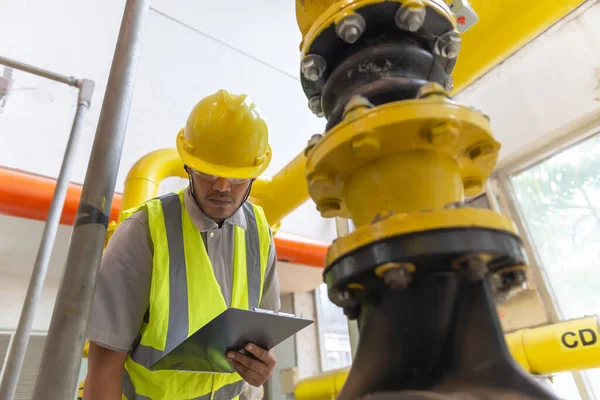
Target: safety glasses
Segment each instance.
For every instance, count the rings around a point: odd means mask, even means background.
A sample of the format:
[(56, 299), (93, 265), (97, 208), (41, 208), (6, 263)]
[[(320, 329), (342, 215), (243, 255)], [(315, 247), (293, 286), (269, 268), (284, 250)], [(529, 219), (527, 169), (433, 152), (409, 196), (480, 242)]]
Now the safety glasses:
[(251, 180), (251, 178), (225, 178), (213, 175), (203, 173), (190, 168), (191, 171), (202, 179), (208, 182), (214, 182), (218, 179), (220, 178), (227, 179), (231, 184), (236, 185), (241, 184), (247, 182)]

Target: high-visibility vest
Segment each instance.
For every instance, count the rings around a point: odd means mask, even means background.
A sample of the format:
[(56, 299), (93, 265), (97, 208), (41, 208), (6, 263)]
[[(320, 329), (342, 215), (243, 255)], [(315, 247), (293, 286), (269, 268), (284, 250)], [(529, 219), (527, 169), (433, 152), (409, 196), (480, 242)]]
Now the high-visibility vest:
[[(182, 400), (199, 399), (206, 400), (237, 399), (246, 385), (238, 373), (220, 374), (161, 370), (153, 372), (148, 368), (170, 351), (225, 310), (227, 306), (216, 278), (200, 232), (193, 223), (185, 207), (184, 189), (146, 202), (141, 207), (123, 212), (124, 218), (143, 207), (147, 210), (150, 233), (154, 249), (149, 308), (149, 316), (142, 325), (139, 342), (127, 358), (123, 386), (123, 399), (132, 400), (150, 399), (155, 400)], [(233, 283), (231, 308), (249, 309), (260, 306), (270, 243), (269, 229), (263, 209), (246, 201), (242, 207), (247, 221), (247, 230), (234, 225)]]

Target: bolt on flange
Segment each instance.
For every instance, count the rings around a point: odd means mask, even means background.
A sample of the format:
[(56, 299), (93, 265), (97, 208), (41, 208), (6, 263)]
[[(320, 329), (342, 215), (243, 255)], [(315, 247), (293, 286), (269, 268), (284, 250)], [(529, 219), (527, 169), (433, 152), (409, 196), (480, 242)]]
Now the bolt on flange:
[(343, 18), (338, 22), (336, 24), (336, 34), (345, 42), (349, 44), (353, 44), (357, 42), (364, 32), (366, 27), (366, 22), (363, 16), (357, 13), (354, 13)]
[(315, 96), (309, 99), (308, 106), (309, 108), (317, 117), (322, 118), (324, 115), (322, 108), (322, 100), (320, 94), (319, 96)]
[(453, 263), (453, 267), (459, 270), (467, 280), (474, 281), (478, 281), (483, 279), (489, 272), (487, 265), (492, 258), (489, 254), (469, 254), (460, 258)]
[(450, 75), (448, 75), (445, 87), (445, 90), (449, 93), (453, 90), (454, 86), (454, 80), (452, 76)]
[(463, 183), (465, 195), (469, 196), (473, 196), (477, 195), (483, 191), (484, 179), (478, 176), (470, 176), (463, 179)]
[(410, 263), (390, 262), (378, 266), (375, 270), (376, 275), (382, 277), (386, 285), (393, 289), (406, 289), (412, 280), (412, 275), (416, 269), (414, 265)]
[(454, 31), (449, 31), (440, 36), (436, 41), (434, 45), (434, 52), (438, 55), (448, 59), (454, 59), (458, 56), (461, 46), (462, 40), (458, 32)]
[(425, 21), (426, 13), (426, 9), (424, 5), (421, 1), (409, 1), (398, 9), (395, 16), (395, 24), (401, 29), (411, 32), (416, 32), (422, 27)]
[(443, 121), (433, 125), (430, 129), (423, 132), (422, 136), (431, 144), (435, 146), (445, 146), (450, 145), (456, 141), (460, 134), (459, 125), (454, 121)]
[(310, 139), (309, 139), (306, 147), (304, 151), (305, 156), (307, 156), (309, 151), (313, 149), (318, 143), (322, 138), (322, 134), (313, 134)]
[(333, 198), (329, 198), (319, 201), (317, 204), (317, 209), (320, 213), (323, 218), (331, 218), (336, 217), (341, 209), (341, 200)]
[(450, 98), (449, 94), (443, 86), (435, 82), (428, 82), (420, 87), (417, 93), (417, 98), (420, 99), (426, 98), (432, 96), (441, 96), (446, 98)]
[(501, 301), (507, 300), (508, 298), (525, 289), (527, 281), (527, 276), (526, 267), (522, 264), (517, 266), (505, 268), (494, 273), (490, 278), (491, 285), (496, 298)]
[(327, 65), (326, 60), (321, 56), (317, 54), (310, 54), (305, 56), (302, 60), (301, 65), (301, 72), (305, 79), (314, 82), (318, 81), (323, 75), (326, 69)]

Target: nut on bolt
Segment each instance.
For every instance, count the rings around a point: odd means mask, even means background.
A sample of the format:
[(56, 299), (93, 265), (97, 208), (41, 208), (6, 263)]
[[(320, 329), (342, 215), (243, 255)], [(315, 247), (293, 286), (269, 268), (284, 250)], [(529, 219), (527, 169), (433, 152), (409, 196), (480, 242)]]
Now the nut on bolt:
[(416, 269), (414, 265), (410, 263), (389, 262), (378, 266), (375, 270), (376, 275), (382, 277), (386, 285), (394, 289), (403, 289), (407, 287), (412, 280), (412, 274)]
[(479, 159), (495, 155), (496, 148), (492, 143), (484, 141), (477, 143), (471, 147), (468, 151), (469, 156), (473, 161), (477, 161)]
[(321, 118), (324, 116), (322, 108), (321, 97), (322, 96), (315, 96), (311, 98), (310, 97), (308, 104), (309, 109), (318, 117)]
[(371, 134), (365, 134), (361, 135), (352, 141), (352, 148), (353, 152), (357, 157), (362, 158), (370, 158), (375, 156), (379, 152), (380, 148), (380, 142), (379, 138)]
[(349, 290), (345, 289), (337, 290), (339, 289), (333, 289), (330, 294), (330, 298), (333, 303), (340, 307), (342, 307), (347, 306), (351, 304), (352, 300)]
[(322, 200), (317, 203), (317, 209), (320, 213), (323, 218), (332, 218), (336, 217), (341, 209), (341, 201), (338, 199), (329, 198), (331, 199), (326, 199)]
[(463, 179), (464, 190), (466, 196), (475, 196), (481, 193), (483, 190), (484, 181), (481, 177), (471, 176)]
[(435, 146), (446, 146), (451, 144), (458, 138), (460, 131), (457, 123), (452, 121), (446, 121), (435, 124), (431, 127), (429, 131), (425, 132), (424, 136), (429, 143)]
[(446, 98), (449, 98), (448, 92), (446, 91), (444, 87), (439, 84), (435, 82), (430, 82), (421, 86), (418, 91), (417, 96), (418, 99), (426, 98), (432, 96), (442, 96)]
[(426, 14), (426, 9), (422, 1), (410, 1), (402, 5), (398, 10), (395, 16), (395, 24), (401, 29), (413, 32), (418, 31), (422, 26), (425, 20)]
[(473, 281), (477, 281), (483, 279), (489, 272), (487, 265), (493, 259), (487, 254), (468, 254), (456, 260), (453, 264), (454, 268), (455, 268), (462, 272), (463, 276), (468, 280)]
[(301, 72), (305, 79), (314, 82), (318, 81), (323, 75), (326, 69), (327, 65), (326, 60), (321, 56), (317, 54), (310, 54), (305, 56), (302, 60), (301, 65)]
[(308, 152), (314, 148), (322, 138), (322, 135), (320, 134), (315, 134), (313, 135), (312, 135), (308, 142), (304, 152), (305, 156), (309, 153)]
[(449, 59), (453, 59), (457, 57), (459, 53), (461, 46), (462, 41), (459, 33), (455, 31), (449, 31), (440, 36), (436, 41), (434, 45), (434, 50), (436, 54), (445, 58)]
[(454, 86), (454, 80), (452, 76), (450, 75), (448, 75), (445, 87), (445, 90), (449, 93), (453, 90)]
[(336, 32), (338, 36), (345, 42), (351, 44), (357, 42), (364, 32), (366, 27), (366, 22), (363, 16), (357, 13), (354, 13), (343, 18), (336, 23)]

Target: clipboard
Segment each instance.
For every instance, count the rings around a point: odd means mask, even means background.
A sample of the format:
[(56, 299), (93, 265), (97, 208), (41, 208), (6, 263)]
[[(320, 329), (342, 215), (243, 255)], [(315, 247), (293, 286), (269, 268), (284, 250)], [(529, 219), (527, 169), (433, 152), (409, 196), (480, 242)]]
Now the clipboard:
[(230, 308), (220, 314), (152, 365), (149, 370), (165, 370), (188, 371), (211, 373), (232, 373), (236, 371), (226, 358), (227, 351), (240, 351), (246, 355), (244, 347), (247, 343), (252, 343), (264, 349), (270, 350), (280, 343), (313, 323), (314, 321), (297, 317), (292, 314), (282, 313), (259, 309), (249, 310)]

